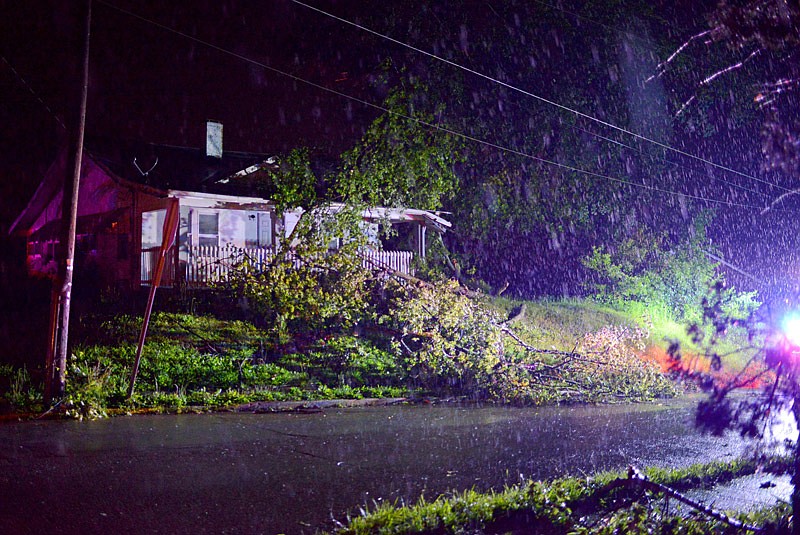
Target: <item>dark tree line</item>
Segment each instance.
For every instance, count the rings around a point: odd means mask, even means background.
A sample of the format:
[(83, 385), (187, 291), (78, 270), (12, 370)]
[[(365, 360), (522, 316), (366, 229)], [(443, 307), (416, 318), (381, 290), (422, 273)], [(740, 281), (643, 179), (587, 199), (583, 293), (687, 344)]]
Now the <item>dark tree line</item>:
[[(438, 56), (442, 61), (377, 39), (379, 50), (390, 57), (375, 86), (377, 91), (401, 87), (409, 94), (413, 110), (436, 120), (431, 137), (456, 137), (462, 155), (454, 165), (459, 187), (441, 198), (441, 207), (457, 225), (446, 241), (449, 248), (459, 256), (462, 266), (496, 289), (507, 286), (510, 293), (522, 296), (577, 294), (585, 292), (586, 270), (582, 261), (597, 245), (611, 248), (644, 229), (667, 236), (666, 249), (676, 248), (692, 236), (695, 219), (705, 210), (724, 212), (725, 202), (746, 203), (752, 200), (746, 180), (730, 193), (735, 177), (726, 179), (705, 164), (665, 149), (668, 145), (715, 160), (713, 142), (730, 133), (719, 131), (721, 108), (711, 117), (674, 117), (682, 102), (671, 84), (678, 83), (685, 94), (693, 88), (696, 80), (667, 76), (645, 81), (657, 71), (664, 51), (676, 48), (685, 36), (664, 22), (665, 10), (642, 1), (614, 10), (589, 2), (566, 9), (536, 2), (522, 4), (429, 6), (414, 11), (389, 3), (359, 21), (368, 27)], [(702, 11), (695, 10), (676, 24), (705, 25)], [(446, 62), (451, 62), (486, 75), (481, 77)], [(743, 129), (733, 135), (747, 136)]]

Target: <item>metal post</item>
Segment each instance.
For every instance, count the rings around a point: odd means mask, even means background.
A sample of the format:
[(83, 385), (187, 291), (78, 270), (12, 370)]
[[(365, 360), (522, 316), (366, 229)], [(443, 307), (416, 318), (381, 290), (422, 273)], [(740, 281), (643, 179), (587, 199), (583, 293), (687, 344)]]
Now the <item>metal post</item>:
[(179, 223), (180, 215), (178, 199), (170, 199), (162, 231), (162, 242), (159, 250), (159, 254), (154, 271), (151, 277), (148, 299), (138, 342), (134, 364), (131, 375), (128, 392), (128, 399), (132, 396), (134, 390), (150, 319), (157, 287), (160, 283), (167, 259), (168, 252), (175, 240)]

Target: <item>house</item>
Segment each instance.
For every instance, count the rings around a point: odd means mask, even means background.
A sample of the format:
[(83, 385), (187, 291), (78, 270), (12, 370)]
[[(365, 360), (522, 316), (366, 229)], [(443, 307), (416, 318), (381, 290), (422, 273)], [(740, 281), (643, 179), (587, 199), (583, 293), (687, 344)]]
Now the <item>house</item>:
[[(76, 272), (91, 273), (93, 279), (103, 286), (127, 290), (149, 285), (161, 244), (169, 206), (173, 205), (179, 214), (174, 242), (168, 251), (161, 286), (201, 287), (225, 277), (232, 263), (244, 253), (261, 261), (275, 253), (281, 235), (288, 236), (301, 216), (299, 211), (276, 212), (275, 203), (256, 195), (242, 194), (241, 178), (262, 173), (277, 160), (261, 155), (198, 149), (138, 143), (117, 143), (98, 140), (88, 143), (83, 155), (76, 236)], [(26, 237), (28, 272), (36, 277), (55, 275), (61, 224), (61, 195), (67, 158), (64, 152), (50, 167), (30, 202), (11, 227), (11, 232)], [(364, 264), (409, 272), (413, 255), (426, 255), (427, 230), (442, 234), (451, 224), (433, 212), (411, 209), (372, 208), (363, 212), (365, 228), (372, 232), (382, 222), (408, 227), (410, 250), (390, 251), (377, 248), (363, 251)]]

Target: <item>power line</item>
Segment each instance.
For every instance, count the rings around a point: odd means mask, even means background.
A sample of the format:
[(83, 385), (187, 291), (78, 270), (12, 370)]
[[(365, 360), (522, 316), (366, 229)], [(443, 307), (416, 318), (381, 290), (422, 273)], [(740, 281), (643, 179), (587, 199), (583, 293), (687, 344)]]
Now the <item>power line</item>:
[(711, 179), (728, 185), (734, 188), (739, 189), (765, 197), (770, 198), (772, 197), (763, 192), (743, 186), (719, 177), (716, 177), (702, 170), (682, 164), (678, 162), (659, 156), (649, 154), (641, 149), (612, 138), (610, 138), (575, 125), (567, 125), (573, 128), (589, 135), (638, 153), (651, 159), (657, 160), (694, 172), (702, 173)]
[[(713, 175), (707, 171), (685, 165), (661, 156), (647, 153), (642, 149), (578, 126), (567, 124), (569, 127), (610, 143), (638, 153), (651, 159), (664, 162), (686, 170), (703, 174), (712, 180), (729, 185), (734, 188), (768, 198), (772, 198), (769, 194), (743, 186), (734, 182)], [(575, 12), (567, 10), (542, 0), (532, 0), (535, 2), (555, 11), (559, 11), (577, 19), (583, 20), (600, 27), (643, 42), (650, 49), (658, 45), (630, 31), (621, 29), (598, 21)], [(492, 12), (506, 27), (511, 27), (494, 8), (491, 3), (487, 2), (487, 6)], [(514, 103), (520, 109), (524, 109), (521, 105)]]
[[(296, 81), (383, 112), (391, 114), (441, 132), (472, 142), (549, 165), (555, 166), (565, 170), (637, 188), (671, 195), (708, 203), (750, 209), (762, 210), (763, 208), (748, 204), (722, 200), (684, 193), (639, 183), (617, 177), (594, 172), (533, 155), (519, 150), (507, 147), (407, 115), (390, 110), (384, 107), (321, 85), (284, 71), (267, 65), (261, 62), (211, 43), (109, 3), (104, 0), (97, 0), (99, 3), (146, 23), (157, 27), (250, 64), (258, 66)], [(786, 212), (790, 210), (779, 210)]]
[[(707, 172), (658, 156), (647, 153), (641, 149), (577, 126), (574, 126), (580, 131), (613, 144), (618, 145), (652, 159), (656, 159), (687, 170), (703, 173), (709, 178), (738, 189), (766, 197), (771, 197), (763, 192), (745, 187), (730, 181), (712, 175)], [(634, 39), (640, 41), (649, 47), (648, 49), (659, 46), (656, 43), (629, 30), (625, 30), (601, 22), (576, 12), (568, 10), (541, 0), (533, 0), (538, 4), (545, 6), (555, 11), (559, 11), (575, 18)]]
[(0, 59), (5, 63), (19, 81), (33, 96), (49, 114), (61, 127), (65, 131), (66, 127), (63, 121), (31, 86), (26, 80), (3, 55), (0, 55)]
[(318, 8), (297, 0), (290, 0), (296, 4), (384, 39), (472, 74), (555, 107), (634, 137), (682, 155), (702, 162), (725, 171), (777, 188), (789, 191), (787, 188), (747, 174), (670, 146), (642, 135), (597, 118), (503, 81), (404, 42)]
[(758, 278), (751, 274), (725, 260), (721, 257), (715, 254), (705, 250), (700, 249), (704, 254), (713, 260), (718, 262), (723, 265), (740, 274), (759, 284), (763, 287), (768, 287), (767, 283), (763, 280)]
[[(653, 160), (657, 160), (686, 170), (704, 175), (710, 179), (730, 186), (734, 188), (761, 196), (765, 198), (773, 200), (772, 204), (776, 204), (774, 197), (764, 192), (749, 188), (723, 178), (715, 176), (706, 170), (684, 164), (664, 157), (649, 153), (640, 148), (603, 135), (579, 126), (575, 123), (571, 124), (566, 121), (566, 126), (574, 130), (576, 130), (609, 143), (637, 153)], [(513, 102), (509, 105), (516, 107), (524, 112), (528, 111), (519, 103)]]
[[(710, 179), (730, 186), (733, 188), (759, 195), (765, 198), (773, 200), (772, 204), (776, 204), (774, 197), (768, 194), (713, 175), (707, 170), (683, 164), (665, 157), (649, 153), (640, 148), (615, 139), (578, 126), (577, 123), (572, 124), (565, 122), (567, 127), (581, 132), (609, 143), (637, 153), (652, 160), (657, 160), (686, 170), (704, 175)], [(514, 102), (509, 104), (525, 112), (527, 111), (521, 104)]]

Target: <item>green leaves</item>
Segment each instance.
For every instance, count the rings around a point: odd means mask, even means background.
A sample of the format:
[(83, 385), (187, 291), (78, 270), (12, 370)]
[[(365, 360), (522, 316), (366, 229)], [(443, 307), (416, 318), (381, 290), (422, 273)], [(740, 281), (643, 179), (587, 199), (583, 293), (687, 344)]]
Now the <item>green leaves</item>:
[(282, 214), (285, 210), (299, 208), (309, 209), (314, 206), (317, 198), (316, 192), (317, 178), (311, 168), (308, 149), (293, 149), (279, 164), (278, 168), (269, 173), (270, 185), (274, 190), (270, 197), (276, 204), (276, 211)]
[(606, 246), (594, 247), (591, 254), (583, 259), (583, 265), (596, 274), (596, 279), (588, 285), (601, 300), (620, 305), (630, 301), (639, 302), (660, 311), (670, 311), (670, 315), (677, 320), (691, 320), (699, 318), (701, 302), (709, 285), (717, 279), (716, 266), (705, 253), (704, 248), (709, 246), (705, 239), (703, 227), (694, 236), (673, 242), (664, 234), (659, 235), (640, 229), (627, 238), (622, 240), (612, 249)]
[(400, 89), (394, 89), (384, 102), (384, 107), (389, 110), (374, 121), (358, 145), (342, 156), (342, 168), (337, 178), (335, 188), (338, 195), (346, 201), (374, 206), (405, 207), (433, 210), (439, 209), (442, 205), (458, 188), (459, 180), (454, 171), (454, 166), (460, 159), (460, 146), (456, 138), (430, 125), (440, 123), (432, 113), (422, 111), (414, 105), (415, 93), (424, 91), (424, 87), (415, 86), (411, 93)]
[[(243, 257), (231, 274), (230, 279), (220, 286), (234, 301), (244, 298), (254, 321), (268, 330), (276, 343), (282, 344), (310, 333), (314, 334), (347, 332), (354, 324), (371, 316), (370, 295), (373, 274), (362, 265), (359, 249), (366, 240), (359, 211), (353, 208), (322, 205), (304, 213), (291, 236), (283, 240), (278, 251), (266, 265), (258, 265)], [(332, 240), (338, 240), (339, 248), (328, 249)]]
[(455, 280), (436, 284), (404, 287), (392, 306), (390, 312), (391, 322), (400, 332), (396, 339), (396, 345), (403, 355), (410, 374), (418, 380), (423, 387), (440, 387), (454, 379), (459, 381), (458, 390), (474, 396), (486, 397), (493, 367), (498, 364), (503, 353), (503, 347), (500, 330), (492, 313), (475, 300), (463, 295)]

